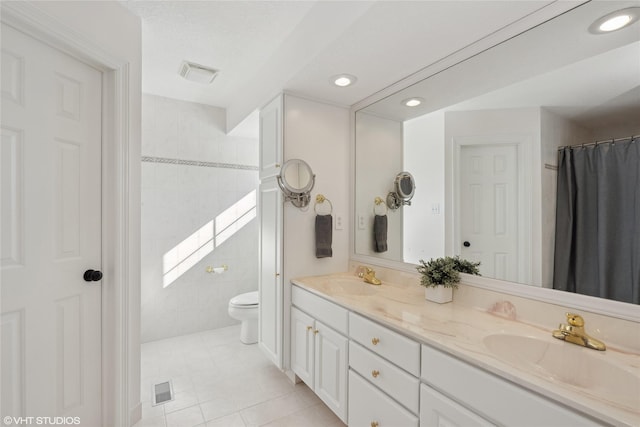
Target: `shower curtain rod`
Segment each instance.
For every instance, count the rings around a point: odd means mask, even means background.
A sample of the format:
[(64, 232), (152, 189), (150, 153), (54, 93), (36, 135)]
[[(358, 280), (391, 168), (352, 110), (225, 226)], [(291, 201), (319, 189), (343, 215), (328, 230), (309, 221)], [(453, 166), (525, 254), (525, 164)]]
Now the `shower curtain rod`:
[(617, 138), (613, 138), (605, 140), (597, 141), (589, 143), (585, 143), (581, 144), (573, 145), (562, 146), (558, 147), (558, 151), (562, 150), (566, 148), (583, 147), (602, 144), (605, 143), (613, 143), (628, 140), (640, 138), (640, 133), (639, 135), (629, 136), (631, 137)]

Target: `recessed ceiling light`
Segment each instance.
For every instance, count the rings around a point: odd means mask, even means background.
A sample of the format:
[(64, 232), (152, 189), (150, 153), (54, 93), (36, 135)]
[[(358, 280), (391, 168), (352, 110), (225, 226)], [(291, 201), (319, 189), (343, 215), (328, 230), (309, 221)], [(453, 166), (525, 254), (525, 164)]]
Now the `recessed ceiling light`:
[(636, 7), (631, 7), (608, 14), (598, 19), (589, 27), (589, 31), (596, 34), (600, 34), (607, 33), (621, 29), (637, 21), (640, 16), (640, 8)]
[(628, 15), (620, 15), (611, 18), (604, 22), (599, 26), (599, 30), (607, 32), (617, 30), (629, 24), (632, 19), (632, 17)]
[(341, 87), (345, 87), (349, 86), (353, 84), (358, 80), (355, 76), (347, 74), (339, 74), (341, 75), (336, 75), (330, 78), (330, 82), (337, 86)]
[(402, 101), (402, 104), (408, 107), (415, 107), (421, 104), (424, 100), (423, 98), (415, 97), (411, 97), (413, 98), (409, 98)]
[(179, 71), (179, 75), (188, 80), (194, 82), (204, 84), (210, 84), (215, 78), (219, 72), (218, 70), (198, 64), (191, 62), (183, 61)]

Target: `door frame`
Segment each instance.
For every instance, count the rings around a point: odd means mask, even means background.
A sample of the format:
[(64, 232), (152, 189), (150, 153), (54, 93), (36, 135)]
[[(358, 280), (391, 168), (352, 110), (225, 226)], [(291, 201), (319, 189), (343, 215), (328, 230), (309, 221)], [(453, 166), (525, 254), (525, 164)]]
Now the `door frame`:
[(531, 259), (533, 240), (532, 205), (532, 169), (530, 163), (524, 160), (531, 157), (532, 134), (496, 134), (491, 135), (457, 136), (452, 138), (449, 153), (450, 161), (445, 162), (445, 177), (446, 221), (445, 244), (445, 253), (449, 255), (459, 254), (461, 241), (459, 208), (460, 204), (460, 197), (461, 149), (466, 146), (500, 146), (508, 145), (515, 146), (517, 150), (518, 168), (518, 198), (517, 202), (519, 218), (523, 220), (518, 226), (518, 259), (519, 265), (518, 274), (520, 281), (532, 278), (532, 263)]
[(130, 219), (130, 188), (131, 182), (130, 165), (132, 160), (130, 130), (130, 64), (125, 60), (113, 56), (40, 10), (37, 6), (24, 2), (3, 2), (0, 19), (4, 23), (103, 72), (102, 132), (102, 269), (105, 273), (101, 286), (102, 332), (102, 425), (128, 426), (135, 417), (129, 405), (130, 399), (129, 386), (134, 379), (131, 372), (136, 368), (129, 365), (129, 357), (135, 336), (130, 329), (130, 301), (136, 301), (133, 291), (138, 289), (131, 279), (131, 266), (129, 260), (133, 254), (129, 244), (129, 231), (131, 226), (135, 226)]

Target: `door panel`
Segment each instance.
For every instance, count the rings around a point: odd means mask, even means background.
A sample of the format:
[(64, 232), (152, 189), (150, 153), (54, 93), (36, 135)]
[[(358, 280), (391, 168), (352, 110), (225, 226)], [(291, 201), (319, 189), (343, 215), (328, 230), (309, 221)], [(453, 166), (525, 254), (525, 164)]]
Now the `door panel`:
[(462, 258), (481, 262), (480, 270), (483, 275), (504, 280), (517, 281), (519, 277), (518, 234), (518, 188), (516, 184), (518, 180), (517, 168), (518, 148), (514, 145), (470, 145), (461, 147), (460, 168), (460, 232), (461, 240), (466, 243), (460, 245), (460, 254)]
[(314, 343), (315, 339), (314, 328), (315, 323), (314, 319), (292, 306), (291, 311), (291, 369), (297, 374), (300, 379), (308, 385), (310, 389), (314, 390)]
[(282, 331), (283, 313), (282, 302), (281, 249), (282, 211), (282, 199), (281, 192), (276, 183), (275, 178), (271, 178), (260, 185), (260, 189), (258, 202), (259, 206), (260, 233), (259, 302), (259, 345), (264, 352), (278, 367), (282, 367)]
[(0, 153), (2, 187), (1, 258), (2, 383), (1, 416), (78, 416), (82, 425), (101, 425), (101, 282), (89, 284), (82, 279), (86, 269), (101, 269), (102, 228), (101, 211), (101, 162), (102, 72), (4, 25), (2, 29), (2, 146)]
[(315, 377), (314, 375), (315, 386), (314, 390), (320, 399), (324, 401), (326, 405), (344, 421), (347, 421), (347, 375), (348, 353), (348, 339), (317, 320), (315, 324), (316, 329), (315, 336)]

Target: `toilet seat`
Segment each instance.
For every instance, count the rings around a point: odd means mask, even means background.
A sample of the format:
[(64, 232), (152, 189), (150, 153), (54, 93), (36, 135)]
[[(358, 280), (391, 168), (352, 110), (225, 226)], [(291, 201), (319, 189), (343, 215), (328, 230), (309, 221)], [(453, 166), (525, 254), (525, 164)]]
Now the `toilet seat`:
[(232, 306), (242, 308), (249, 308), (258, 306), (258, 291), (249, 292), (241, 294), (234, 297), (230, 300), (229, 305)]

